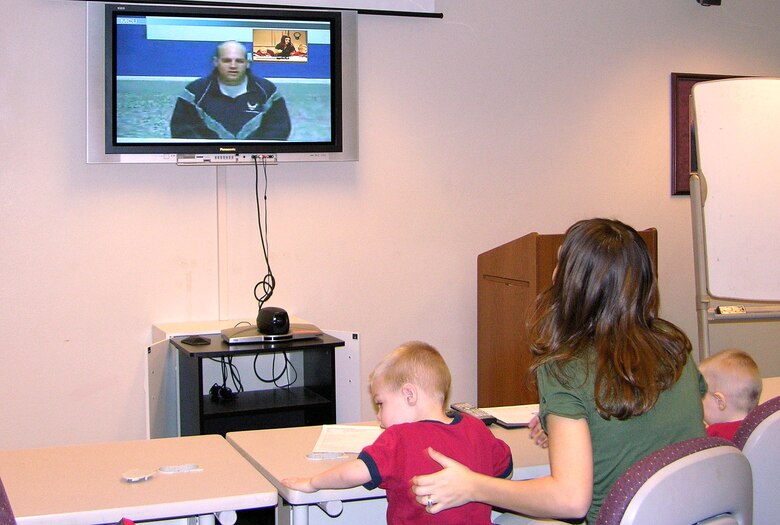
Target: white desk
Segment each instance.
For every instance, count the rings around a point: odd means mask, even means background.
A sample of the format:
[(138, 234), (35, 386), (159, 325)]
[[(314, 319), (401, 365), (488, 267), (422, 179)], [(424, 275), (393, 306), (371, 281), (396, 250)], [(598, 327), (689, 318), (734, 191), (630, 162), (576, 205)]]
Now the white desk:
[[(219, 435), (118, 442), (49, 448), (6, 450), (0, 451), (0, 474), (19, 525), (115, 523), (123, 517), (135, 520), (146, 520), (186, 516), (207, 515), (217, 512), (275, 506), (278, 500), (276, 490)], [(197, 463), (202, 471), (171, 474), (156, 473), (149, 480), (132, 483), (122, 480), (122, 474), (132, 469), (153, 470), (166, 465), (179, 465)]]
[[(336, 490), (323, 490), (313, 493), (305, 493), (293, 490), (281, 485), (280, 480), (289, 477), (300, 477), (313, 475), (346, 460), (313, 461), (305, 458), (313, 449), (321, 430), (321, 426), (233, 432), (227, 434), (227, 440), (274, 485), (282, 498), (292, 506), (293, 525), (309, 525), (309, 506), (334, 502), (333, 506), (338, 509), (343, 501), (385, 498), (385, 491), (381, 489), (368, 490), (362, 487)], [(513, 479), (529, 479), (549, 474), (549, 468), (547, 451), (538, 447), (528, 437), (528, 429), (507, 430), (493, 425), (491, 428), (496, 436), (505, 441), (511, 448), (514, 466)]]
[(512, 479), (517, 480), (533, 479), (549, 475), (550, 471), (548, 451), (538, 446), (529, 438), (529, 432), (528, 428), (506, 429), (492, 424), (491, 429), (496, 437), (506, 442), (510, 447), (512, 455), (514, 469)]

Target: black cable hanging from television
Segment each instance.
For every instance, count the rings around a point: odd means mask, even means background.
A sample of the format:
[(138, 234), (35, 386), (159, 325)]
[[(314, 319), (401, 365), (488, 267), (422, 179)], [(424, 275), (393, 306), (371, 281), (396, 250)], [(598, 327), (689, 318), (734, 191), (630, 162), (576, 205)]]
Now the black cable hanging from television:
[(268, 228), (267, 195), (268, 184), (267, 165), (265, 157), (261, 157), (264, 177), (263, 202), (263, 210), (261, 215), (259, 177), (258, 156), (253, 156), (255, 169), (255, 194), (257, 219), (260, 241), (266, 266), (266, 274), (263, 279), (256, 283), (254, 290), (254, 295), (258, 303), (258, 311), (262, 308), (263, 304), (269, 300), (273, 293), (275, 286), (275, 278), (271, 269), (269, 257)]

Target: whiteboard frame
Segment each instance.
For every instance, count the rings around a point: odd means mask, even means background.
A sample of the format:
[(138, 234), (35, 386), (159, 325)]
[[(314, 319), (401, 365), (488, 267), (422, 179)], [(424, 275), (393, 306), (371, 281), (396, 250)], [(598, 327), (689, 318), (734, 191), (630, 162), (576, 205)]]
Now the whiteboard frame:
[[(690, 178), (690, 187), (694, 257), (697, 321), (700, 359), (710, 356), (709, 327), (710, 323), (721, 323), (755, 321), (780, 321), (780, 304), (773, 300), (757, 299), (749, 297), (728, 298), (711, 294), (710, 272), (708, 265), (706, 214), (705, 209), (708, 189), (706, 181), (707, 169), (713, 159), (709, 157), (705, 163), (701, 157), (703, 148), (698, 148), (699, 160), (698, 165), (701, 173), (694, 173)], [(718, 80), (709, 83), (717, 83), (752, 82), (766, 80), (756, 77), (745, 77), (736, 79)], [(691, 103), (694, 114), (694, 123), (698, 123), (696, 114), (695, 92), (694, 88)], [(721, 306), (738, 305), (737, 312), (727, 312)], [(713, 300), (724, 300), (722, 304), (712, 307)], [(694, 131), (699, 144), (699, 130), (694, 125)], [(746, 181), (745, 184), (755, 183), (761, 181)], [(738, 303), (744, 300), (750, 304)], [(779, 83), (780, 79), (770, 79)]]

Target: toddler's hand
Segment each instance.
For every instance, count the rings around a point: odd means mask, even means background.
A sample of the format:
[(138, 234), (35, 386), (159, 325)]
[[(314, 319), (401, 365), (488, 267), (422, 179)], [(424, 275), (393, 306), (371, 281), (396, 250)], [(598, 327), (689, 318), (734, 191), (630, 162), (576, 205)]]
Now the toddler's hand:
[(286, 478), (281, 480), (281, 483), (285, 486), (291, 489), (296, 490), (301, 492), (310, 493), (317, 491), (317, 489), (313, 487), (311, 482), (311, 478)]
[(538, 415), (534, 415), (529, 424), (530, 434), (530, 438), (535, 440), (535, 444), (543, 448), (548, 448), (548, 439), (547, 435), (542, 428)]

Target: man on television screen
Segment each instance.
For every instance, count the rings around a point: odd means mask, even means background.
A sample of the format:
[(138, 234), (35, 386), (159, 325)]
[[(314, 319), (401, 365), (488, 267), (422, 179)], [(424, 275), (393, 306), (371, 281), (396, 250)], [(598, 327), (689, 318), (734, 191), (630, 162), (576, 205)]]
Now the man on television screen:
[(170, 125), (172, 138), (221, 139), (287, 140), (291, 130), (290, 118), (284, 99), (271, 81), (254, 75), (249, 68), (246, 46), (236, 41), (226, 41), (217, 46), (213, 59), (214, 69), (211, 74), (189, 83), (177, 99)]

